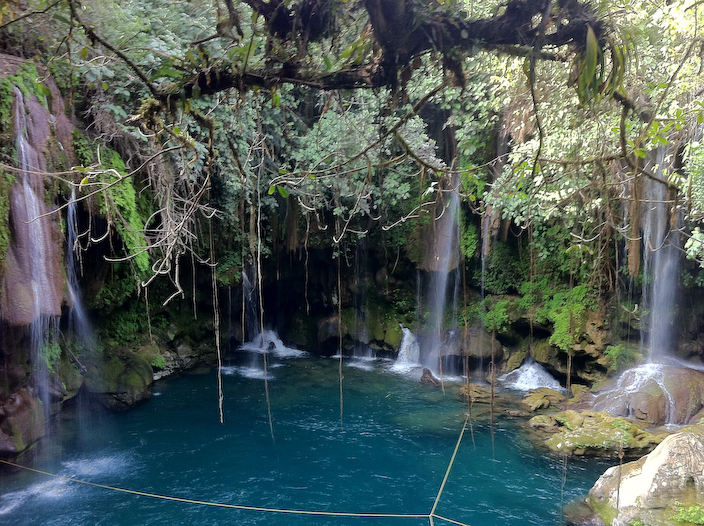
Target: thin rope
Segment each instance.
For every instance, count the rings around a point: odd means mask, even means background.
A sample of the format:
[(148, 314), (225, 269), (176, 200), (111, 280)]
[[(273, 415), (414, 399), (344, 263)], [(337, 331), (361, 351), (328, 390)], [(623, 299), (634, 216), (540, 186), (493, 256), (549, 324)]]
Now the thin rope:
[(451, 458), (444, 477), (430, 513), (430, 518), (435, 517), (435, 512), (454, 463), (455, 459), (463, 438), (467, 425), (469, 418), (469, 413), (466, 413), (464, 423)]
[(464, 523), (438, 515), (435, 512), (452, 468), (465, 433), (469, 418), (469, 413), (466, 413), (464, 423), (444, 477), (430, 513), (426, 514), (407, 514), (363, 512), (344, 512), (309, 510), (300, 510), (281, 508), (273, 508), (213, 502), (158, 494), (123, 488), (86, 481), (25, 466), (6, 460), (0, 459), (0, 463), (17, 468), (47, 476), (89, 486), (138, 496), (142, 496), (162, 500), (214, 507), (250, 511), (289, 514), (322, 516), (374, 518), (425, 518), (429, 520), (430, 526), (434, 526), (434, 518), (461, 526), (470, 526)]
[(272, 508), (222, 503), (156, 494), (101, 484), (56, 474), (21, 465), (5, 460), (0, 459), (0, 463), (55, 478), (99, 488), (128, 494), (153, 498), (163, 500), (223, 508), (263, 512), (305, 515), (358, 517), (373, 518), (428, 518), (429, 514), (404, 514), (382, 513), (365, 513), (343, 512), (308, 510), (299, 510), (279, 508)]
[(435, 514), (433, 514), (432, 517), (435, 518), (454, 524), (461, 526), (469, 526), (468, 524), (464, 523)]

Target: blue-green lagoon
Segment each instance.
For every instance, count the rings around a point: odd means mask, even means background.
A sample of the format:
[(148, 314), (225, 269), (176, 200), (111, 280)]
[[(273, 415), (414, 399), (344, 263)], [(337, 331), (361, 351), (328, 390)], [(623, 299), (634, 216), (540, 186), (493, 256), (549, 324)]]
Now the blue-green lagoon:
[[(241, 362), (224, 367), (225, 423), (219, 423), (216, 370), (161, 381), (155, 385), (152, 400), (129, 411), (115, 414), (66, 410), (39, 449), (19, 462), (40, 470), (108, 486), (193, 500), (268, 508), (338, 512), (429, 515), (464, 423), (465, 410), (454, 384), (443, 390), (419, 383), (418, 377), (392, 371), (387, 362), (368, 362), (364, 368), (349, 360), (343, 366), (343, 409), (341, 422), (338, 361), (324, 358), (272, 359), (268, 383), (273, 436), (270, 429), (263, 378), (247, 353), (242, 353)], [(570, 459), (567, 463), (534, 447), (513, 422), (497, 414), (493, 452), (489, 425), (480, 419), (467, 429), (435, 513), (470, 526), (562, 525), (561, 505), (585, 495), (608, 463)], [(301, 515), (223, 508), (154, 498), (85, 485), (24, 470), (2, 469), (0, 476), (0, 522), (4, 525), (115, 525), (178, 524), (415, 526), (429, 524), (428, 517), (362, 517)], [(436, 518), (434, 524), (450, 524)]]

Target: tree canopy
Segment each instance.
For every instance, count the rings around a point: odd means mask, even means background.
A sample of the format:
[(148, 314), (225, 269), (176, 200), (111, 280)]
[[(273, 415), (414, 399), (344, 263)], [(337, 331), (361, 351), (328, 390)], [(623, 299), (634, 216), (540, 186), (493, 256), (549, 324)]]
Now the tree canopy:
[[(92, 2), (92, 0), (6, 2), (0, 13), (0, 40), (6, 52), (30, 57), (38, 54), (76, 105), (94, 137), (120, 152), (127, 164), (125, 173), (142, 181), (136, 187), (154, 189), (153, 215), (145, 215), (145, 245), (158, 254), (153, 270), (171, 272), (175, 258), (190, 251), (199, 238), (196, 218), (218, 218), (241, 233), (243, 249), (221, 254), (223, 276), (255, 251), (256, 240), (270, 235), (264, 246), (276, 245), (275, 234), (256, 231), (259, 218), (285, 214), (286, 246), (293, 249), (316, 241), (308, 234), (331, 227), (334, 244), (370, 233), (370, 224), (380, 224), (388, 242), (402, 247), (410, 231), (403, 226), (442, 206), (446, 178), (457, 176), (466, 211), (483, 217), (495, 235), (502, 219), (545, 236), (557, 221), (569, 237), (546, 240), (540, 258), (561, 251), (565, 270), (613, 282), (615, 246), (641, 239), (629, 203), (639, 202), (639, 181), (656, 178), (673, 190), (669, 206), (685, 215), (689, 255), (701, 257), (703, 236), (696, 226), (702, 215), (701, 147), (702, 95), (700, 11), (698, 2), (599, 2), (520, 0), (481, 3), (466, 0), (225, 0)], [(79, 177), (99, 191), (98, 168), (87, 167)], [(659, 167), (649, 159), (658, 148), (667, 150)], [(303, 227), (305, 239), (293, 235)]]

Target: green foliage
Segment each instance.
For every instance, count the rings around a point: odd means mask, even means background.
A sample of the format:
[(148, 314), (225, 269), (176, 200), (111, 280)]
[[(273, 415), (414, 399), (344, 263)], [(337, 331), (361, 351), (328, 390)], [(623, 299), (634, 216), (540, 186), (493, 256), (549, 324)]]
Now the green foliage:
[(74, 129), (72, 135), (72, 145), (77, 159), (80, 164), (85, 167), (89, 166), (93, 163), (94, 157), (93, 149), (86, 138), (78, 129)]
[(641, 521), (636, 519), (633, 519), (629, 521), (628, 525), (631, 526), (650, 526), (650, 525)]
[(509, 310), (511, 306), (512, 300), (504, 299), (494, 302), (491, 297), (487, 297), (485, 301), (486, 309), (482, 317), (483, 324), (488, 332), (499, 332), (507, 327), (509, 320)]
[(596, 290), (585, 285), (579, 285), (570, 289), (555, 293), (545, 304), (542, 314), (553, 323), (554, 330), (549, 342), (564, 351), (571, 351), (574, 344), (578, 339), (583, 323), (583, 316), (588, 309), (594, 309), (596, 305)]
[(11, 235), (9, 223), (10, 207), (9, 191), (15, 180), (14, 175), (1, 169), (0, 170), (0, 279), (4, 273), (4, 263), (11, 239)]
[(163, 355), (159, 355), (152, 361), (151, 366), (156, 369), (164, 369), (166, 366), (165, 357), (164, 359)]
[(636, 362), (640, 356), (640, 354), (637, 349), (632, 346), (625, 344), (621, 344), (614, 346), (607, 346), (604, 355), (609, 358), (611, 363), (608, 370), (614, 371), (623, 370)]
[(460, 243), (460, 247), (463, 254), (467, 259), (473, 258), (479, 244), (479, 235), (476, 226), (473, 224), (464, 222), (461, 234)]
[(57, 340), (53, 338), (43, 340), (40, 352), (40, 358), (43, 360), (50, 372), (54, 373), (55, 371), (56, 364), (58, 364), (61, 356), (62, 350)]
[[(483, 279), (484, 289), (494, 294), (505, 294), (512, 291), (518, 291), (525, 278), (528, 273), (528, 262), (525, 257), (518, 253), (517, 248), (505, 243), (496, 242), (492, 245), (491, 250), (487, 259)], [(481, 269), (478, 269), (475, 275), (475, 281), (481, 283), (482, 279)]]
[(109, 344), (127, 345), (137, 341), (140, 335), (147, 331), (148, 327), (148, 321), (144, 303), (137, 301), (132, 301), (111, 312), (109, 315), (102, 317), (98, 330), (102, 340)]
[(681, 502), (675, 501), (674, 505), (677, 511), (670, 519), (680, 523), (685, 523), (699, 525), (704, 525), (704, 509), (700, 506), (692, 506), (686, 507)]

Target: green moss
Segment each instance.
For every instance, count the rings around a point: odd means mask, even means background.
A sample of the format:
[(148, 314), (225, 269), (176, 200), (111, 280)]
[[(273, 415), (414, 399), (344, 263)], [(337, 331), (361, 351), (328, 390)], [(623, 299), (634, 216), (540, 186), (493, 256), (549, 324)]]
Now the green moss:
[(704, 509), (700, 506), (692, 506), (686, 507), (681, 503), (676, 501), (674, 505), (677, 510), (677, 512), (670, 518), (676, 522), (697, 525), (704, 525)]
[(611, 525), (616, 517), (618, 516), (618, 510), (610, 505), (609, 505), (607, 500), (600, 502), (595, 499), (590, 497), (588, 502), (589, 506), (599, 517), (606, 525)]
[[(127, 253), (139, 275), (145, 276), (150, 272), (149, 254), (144, 250), (147, 244), (143, 233), (144, 229), (144, 222), (139, 212), (138, 200), (131, 178), (126, 178), (120, 182), (110, 187), (103, 193), (101, 211), (112, 219), (119, 234), (125, 245)], [(109, 170), (115, 170), (120, 176), (124, 176), (127, 172), (125, 165), (117, 152), (108, 149), (100, 153), (103, 167)], [(117, 174), (108, 172), (102, 175), (102, 182), (108, 184), (116, 182)]]
[(72, 135), (72, 145), (78, 162), (83, 166), (90, 166), (93, 162), (93, 150), (89, 142), (83, 134), (78, 130), (74, 128)]
[(0, 170), (0, 280), (4, 274), (4, 264), (11, 237), (9, 222), (10, 212), (10, 202), (9, 195), (10, 189), (16, 178), (10, 173)]

